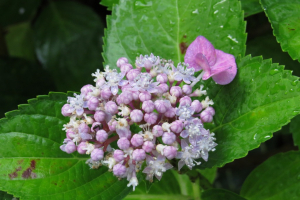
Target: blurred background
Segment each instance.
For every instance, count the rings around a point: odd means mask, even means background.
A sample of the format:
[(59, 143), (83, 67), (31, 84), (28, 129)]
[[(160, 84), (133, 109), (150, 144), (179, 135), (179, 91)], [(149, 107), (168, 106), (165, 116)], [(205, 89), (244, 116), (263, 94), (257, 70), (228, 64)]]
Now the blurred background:
[[(112, 14), (107, 8), (99, 4), (99, 0), (73, 0), (66, 1), (44, 0), (0, 0), (0, 114), (2, 119), (5, 112), (17, 109), (18, 104), (26, 104), (28, 99), (34, 98), (38, 95), (44, 95), (51, 91), (65, 92), (70, 91), (79, 91), (82, 86), (88, 83), (92, 83), (91, 73), (102, 68), (103, 59), (101, 55), (102, 50), (104, 30), (106, 26), (106, 16)], [(286, 64), (286, 69), (293, 70), (294, 75), (300, 76), (300, 65), (298, 61), (293, 61), (288, 54), (283, 52), (272, 33), (272, 29), (257, 0), (242, 0), (242, 6), (245, 11), (245, 19), (247, 23), (247, 30), (248, 36), (246, 53), (255, 56), (263, 55), (265, 59), (272, 58), (274, 63)], [(290, 132), (290, 126), (286, 125), (279, 132), (275, 133), (273, 138), (264, 143), (258, 148), (252, 151), (244, 158), (236, 160), (219, 169), (214, 187), (227, 189), (239, 193), (240, 188), (245, 179), (254, 168), (271, 156), (277, 153), (297, 149), (293, 144), (292, 136)], [(104, 0), (103, 4), (110, 1), (118, 2), (116, 0)]]

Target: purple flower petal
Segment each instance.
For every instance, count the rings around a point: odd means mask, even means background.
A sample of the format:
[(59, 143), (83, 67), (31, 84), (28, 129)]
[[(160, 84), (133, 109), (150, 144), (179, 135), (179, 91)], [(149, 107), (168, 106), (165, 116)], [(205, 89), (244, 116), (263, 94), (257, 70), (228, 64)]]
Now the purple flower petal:
[(189, 134), (187, 130), (183, 130), (180, 135), (181, 137), (186, 138), (190, 135)]

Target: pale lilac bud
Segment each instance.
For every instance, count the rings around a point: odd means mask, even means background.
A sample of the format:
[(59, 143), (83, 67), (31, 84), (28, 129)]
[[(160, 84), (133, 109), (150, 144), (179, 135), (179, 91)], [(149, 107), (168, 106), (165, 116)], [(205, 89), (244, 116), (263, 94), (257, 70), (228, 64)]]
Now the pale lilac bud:
[(91, 97), (88, 101), (88, 106), (89, 110), (96, 110), (97, 106), (98, 108), (99, 102), (99, 101), (97, 97)]
[(166, 83), (162, 83), (158, 86), (161, 90), (163, 94), (164, 93), (168, 92), (169, 88), (169, 87)]
[(170, 145), (175, 142), (176, 138), (176, 135), (174, 133), (170, 132), (164, 132), (163, 136), (162, 137), (162, 141), (166, 144)]
[(155, 104), (155, 106), (156, 110), (160, 113), (165, 113), (170, 106), (171, 105), (166, 104), (165, 100), (156, 100), (154, 104)]
[(90, 127), (85, 123), (81, 123), (78, 127), (79, 134), (80, 133), (89, 133), (90, 131)]
[(96, 111), (95, 115), (94, 113), (94, 118), (97, 122), (101, 122), (105, 120), (105, 116), (106, 116), (105, 112), (101, 111)]
[(171, 86), (170, 93), (170, 94), (177, 97), (177, 98), (181, 96), (182, 94), (182, 92), (181, 87), (177, 86), (173, 86), (172, 88)]
[(138, 91), (131, 91), (131, 92), (133, 99), (134, 100), (138, 100), (139, 98), (139, 96), (140, 92)]
[(164, 113), (165, 116), (169, 118), (173, 118), (176, 114), (176, 112), (175, 108), (171, 107)]
[(101, 97), (106, 100), (107, 100), (111, 97), (112, 93), (110, 89), (108, 88), (104, 88), (100, 93)]
[(184, 124), (183, 123), (181, 120), (177, 120), (171, 123), (171, 128), (170, 126), (171, 131), (173, 131), (175, 133), (180, 133), (183, 129)]
[(155, 137), (159, 137), (162, 136), (164, 131), (163, 130), (161, 126), (159, 125), (155, 125), (152, 130), (153, 134)]
[(210, 112), (213, 117), (215, 115), (215, 111), (213, 107), (208, 107), (204, 110)]
[(117, 163), (118, 162), (122, 162), (120, 161), (124, 160), (124, 152), (121, 150), (115, 150), (113, 156)]
[(104, 153), (102, 149), (94, 149), (91, 153), (91, 159), (95, 161), (99, 161), (99, 160), (103, 159)]
[(151, 94), (149, 92), (145, 91), (143, 93), (142, 91), (139, 95), (139, 97), (140, 101), (145, 102), (143, 101), (147, 101), (151, 99)]
[(120, 138), (117, 142), (118, 147), (123, 150), (125, 150), (129, 148), (130, 144), (129, 140), (125, 137), (121, 137), (123, 138)]
[(125, 91), (123, 92), (118, 96), (116, 100), (119, 105), (124, 104), (129, 104), (133, 99), (132, 95), (129, 91)]
[(200, 117), (202, 122), (204, 123), (208, 123), (212, 122), (213, 118), (212, 114), (208, 111), (205, 110), (201, 112)]
[(138, 149), (134, 150), (132, 154), (133, 158), (133, 160), (137, 161), (141, 161), (145, 159), (146, 158), (146, 154), (144, 150), (142, 149)]
[(144, 101), (142, 105), (142, 109), (147, 113), (149, 113), (153, 111), (155, 107), (154, 103), (152, 102), (154, 101), (149, 100), (148, 101)]
[(89, 84), (84, 86), (81, 88), (81, 93), (85, 95), (88, 94), (88, 93), (94, 91), (92, 90), (93, 86)]
[(135, 78), (136, 77), (141, 73), (139, 69), (131, 69), (126, 75), (126, 76), (128, 80), (133, 81)]
[(128, 63), (128, 59), (126, 57), (122, 57), (118, 59), (116, 65), (117, 63), (117, 67), (119, 67), (119, 68), (123, 65)]
[(182, 90), (183, 93), (187, 95), (192, 93), (192, 87), (189, 85), (183, 85)]
[(76, 146), (74, 142), (73, 141), (69, 141), (65, 146), (64, 149), (66, 153), (70, 154), (76, 151)]
[(116, 131), (116, 127), (118, 123), (117, 121), (113, 121), (113, 122), (108, 124), (110, 132), (111, 131)]
[(181, 106), (187, 105), (191, 105), (192, 101), (190, 97), (189, 96), (186, 96), (182, 97), (179, 101)]
[(113, 174), (118, 177), (122, 177), (126, 175), (127, 169), (124, 165), (120, 164), (116, 164), (115, 166), (114, 164), (113, 170)]
[(202, 105), (200, 101), (199, 100), (195, 100), (191, 103), (191, 107), (195, 112), (196, 113), (200, 112), (202, 109)]
[(70, 110), (70, 105), (68, 104), (66, 104), (62, 107), (61, 111), (62, 115), (66, 117), (66, 116), (70, 116), (72, 113)]
[(168, 80), (168, 78), (166, 74), (162, 73), (163, 74), (159, 74), (156, 78), (157, 81), (161, 83), (166, 83)]
[(176, 157), (177, 153), (177, 149), (174, 147), (172, 146), (168, 146), (164, 148), (163, 153), (164, 156), (168, 158), (167, 159), (171, 160), (172, 159)]
[(96, 136), (96, 140), (102, 143), (106, 141), (108, 137), (108, 135), (106, 131), (104, 130), (99, 130), (98, 132), (97, 130)]
[(74, 132), (72, 129), (67, 129), (66, 133), (66, 137), (70, 139), (72, 139), (73, 138), (75, 133)]
[(128, 63), (123, 65), (120, 67), (121, 72), (126, 73), (132, 69), (133, 68), (131, 64)]
[(153, 150), (154, 146), (153, 142), (149, 141), (145, 141), (142, 147), (143, 148), (145, 152), (149, 153)]
[(104, 78), (97, 80), (96, 85), (96, 87), (101, 88), (106, 82)]
[(141, 122), (143, 119), (143, 114), (141, 110), (136, 109), (134, 110), (130, 113), (131, 120), (134, 122)]
[(135, 147), (141, 146), (142, 145), (144, 141), (143, 142), (143, 137), (141, 135), (137, 134), (135, 134), (131, 139), (131, 144)]
[(147, 71), (151, 70), (151, 69), (153, 65), (151, 61), (150, 60), (146, 60), (144, 63), (144, 66)]
[(147, 123), (151, 124), (155, 124), (158, 118), (158, 114), (153, 112), (154, 113), (146, 113), (144, 117), (144, 119)]
[(118, 107), (115, 102), (111, 101), (110, 101), (106, 103), (105, 106), (105, 111), (113, 115), (114, 113), (115, 115), (118, 111)]
[(77, 146), (77, 150), (79, 154), (86, 154), (86, 151), (88, 150), (85, 149), (87, 145), (86, 142), (82, 142)]

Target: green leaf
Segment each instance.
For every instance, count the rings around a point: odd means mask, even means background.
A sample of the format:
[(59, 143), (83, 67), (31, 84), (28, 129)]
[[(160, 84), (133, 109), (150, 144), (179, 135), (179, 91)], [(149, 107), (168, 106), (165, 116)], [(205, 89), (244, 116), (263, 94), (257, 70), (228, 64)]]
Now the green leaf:
[(258, 13), (263, 12), (263, 10), (260, 5), (259, 0), (241, 0), (242, 8), (244, 11), (244, 16), (247, 17)]
[(29, 22), (24, 22), (26, 23), (23, 23), (7, 27), (6, 31), (7, 33), (5, 37), (6, 42), (10, 57), (11, 56), (18, 57), (27, 59), (33, 61), (36, 59), (34, 46), (32, 29)]
[(300, 184), (299, 180), (300, 160), (300, 152), (291, 151), (284, 153), (280, 153), (270, 158), (251, 172), (251, 173), (247, 178), (244, 183), (241, 190), (241, 196), (242, 196), (250, 200), (260, 200), (270, 199), (274, 200), (289, 199), (297, 199), (300, 195), (300, 189), (299, 191)]
[(236, 56), (240, 54), (244, 56), (246, 39), (245, 28), (245, 23), (243, 19), (240, 2), (235, 0), (231, 1), (215, 0), (191, 0), (187, 1), (169, 0), (153, 0), (129, 1), (121, 0), (119, 4), (114, 6), (112, 16), (107, 17), (107, 22), (108, 28), (106, 29), (104, 41), (104, 51), (103, 55), (105, 63), (115, 68), (115, 64), (118, 58), (122, 57), (126, 57), (133, 63), (137, 55), (152, 53), (166, 59), (171, 59), (176, 63), (183, 61), (185, 51), (188, 46), (198, 35), (202, 35), (209, 39), (216, 48), (232, 54)]
[(3, 27), (17, 23), (32, 19), (35, 14), (37, 9), (41, 2), (41, 0), (25, 0), (27, 1), (21, 0), (12, 0), (14, 1), (8, 0), (1, 0), (0, 3), (0, 11), (1, 15), (0, 22), (0, 27), (2, 26)]
[(300, 13), (300, 0), (261, 0), (261, 3), (268, 18), (271, 23), (273, 30), (274, 35), (276, 36), (277, 40), (281, 45), (283, 51), (287, 51), (294, 60), (297, 59), (300, 61), (300, 22), (299, 24), (300, 17), (299, 13)]
[(7, 191), (17, 197), (21, 197), (23, 200), (46, 199), (75, 199), (79, 200), (94, 199), (122, 199), (132, 188), (126, 187), (127, 181), (126, 179), (119, 180), (110, 173), (105, 166), (93, 171), (85, 164), (86, 156), (80, 156), (76, 154), (67, 154), (59, 149), (66, 134), (62, 130), (63, 125), (69, 120), (61, 115), (61, 107), (66, 103), (67, 95), (62, 93), (50, 93), (49, 96), (38, 96), (38, 98), (29, 100), (29, 105), (20, 105), (18, 110), (7, 113), (5, 118), (0, 120), (0, 140), (1, 144), (0, 157), (0, 190)]
[(100, 4), (107, 7), (108, 10), (112, 10), (114, 4), (118, 4), (119, 2), (119, 0), (101, 0)]
[(35, 36), (35, 45), (38, 58), (43, 65), (50, 71), (54, 79), (59, 90), (72, 90), (77, 91), (84, 85), (92, 82), (91, 73), (95, 72), (97, 68), (102, 68), (102, 60), (101, 56), (102, 48), (102, 42), (101, 35), (103, 31), (103, 26), (98, 16), (90, 8), (75, 2), (67, 1), (63, 2), (54, 2), (50, 1), (48, 6), (45, 8), (37, 19), (33, 27)]
[(230, 191), (221, 189), (212, 189), (204, 191), (201, 195), (201, 200), (218, 200), (222, 199), (231, 200), (247, 200), (242, 197)]
[(217, 172), (217, 168), (215, 167), (211, 168), (208, 168), (200, 170), (201, 169), (197, 169), (197, 171), (201, 174), (212, 184), (214, 181), (216, 177)]
[(290, 132), (292, 133), (294, 142), (294, 145), (300, 147), (300, 115), (297, 116), (291, 120), (290, 127)]
[(0, 192), (0, 199), (3, 200), (12, 200), (13, 198), (13, 196), (5, 192), (1, 191)]
[(216, 141), (218, 144), (215, 151), (210, 153), (208, 162), (202, 162), (200, 168), (210, 167), (215, 166), (219, 167), (236, 159), (246, 156), (249, 151), (257, 147), (263, 142), (271, 138), (273, 132), (277, 131), (284, 125), (289, 123), (290, 119), (299, 114), (300, 108), (299, 104), (300, 98), (300, 89), (298, 83), (298, 78), (291, 75), (291, 71), (285, 71), (283, 66), (276, 64), (272, 64), (271, 60), (264, 60), (260, 57), (251, 58), (250, 56), (241, 59), (237, 58), (238, 73), (233, 82), (225, 86), (216, 85), (213, 80), (207, 81), (206, 88), (209, 96), (214, 102), (213, 106), (217, 112), (214, 118), (214, 123), (215, 127), (210, 129), (212, 132), (216, 133)]

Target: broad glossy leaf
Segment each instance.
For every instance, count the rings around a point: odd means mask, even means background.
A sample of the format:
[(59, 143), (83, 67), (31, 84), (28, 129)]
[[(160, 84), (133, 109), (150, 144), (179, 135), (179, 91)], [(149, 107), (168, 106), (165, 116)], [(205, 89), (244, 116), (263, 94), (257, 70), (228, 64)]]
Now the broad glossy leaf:
[(69, 1), (55, 2), (50, 1), (48, 6), (45, 8), (37, 19), (34, 25), (35, 42), (36, 52), (39, 60), (51, 73), (59, 90), (73, 90), (77, 91), (84, 85), (92, 82), (91, 73), (95, 72), (97, 68), (102, 68), (102, 60), (101, 56), (102, 48), (102, 35), (103, 29), (101, 21), (97, 15), (92, 9), (78, 3)]
[(209, 39), (216, 48), (235, 55), (244, 55), (246, 38), (244, 17), (241, 8), (240, 2), (235, 0), (230, 1), (220, 0), (191, 0), (187, 1), (181, 0), (143, 0), (131, 1), (121, 0), (118, 5), (114, 6), (112, 15), (107, 18), (108, 29), (106, 29), (104, 41), (104, 51), (103, 55), (105, 63), (114, 68), (119, 57), (125, 57), (129, 58), (130, 62), (134, 62), (137, 55), (144, 54), (148, 54), (152, 53), (166, 59), (172, 59), (175, 63), (182, 62), (184, 57), (185, 51), (188, 46), (197, 36), (202, 35)]
[(97, 170), (92, 170), (85, 164), (86, 156), (80, 156), (76, 154), (67, 154), (59, 148), (66, 134), (61, 130), (63, 126), (69, 119), (61, 115), (61, 108), (66, 101), (68, 95), (61, 93), (50, 93), (49, 96), (40, 96), (36, 99), (29, 100), (29, 105), (20, 105), (18, 110), (7, 113), (5, 118), (0, 120), (0, 140), (1, 144), (0, 157), (0, 190), (7, 191), (17, 197), (21, 197), (23, 200), (46, 199), (75, 199), (79, 200), (94, 199), (122, 199), (132, 188), (126, 187), (127, 181), (124, 179), (120, 181), (110, 172), (108, 172), (106, 167), (101, 167)]
[(201, 169), (197, 169), (197, 171), (203, 175), (211, 184), (213, 183), (216, 177), (217, 172), (217, 168), (215, 167), (211, 168), (208, 168), (200, 170)]
[(290, 127), (290, 132), (292, 133), (294, 142), (294, 145), (300, 147), (300, 115), (297, 116), (291, 120)]
[(272, 64), (271, 60), (264, 60), (260, 57), (251, 58), (250, 55), (241, 59), (237, 58), (238, 73), (233, 82), (225, 86), (216, 85), (213, 81), (206, 81), (206, 88), (209, 96), (214, 102), (213, 106), (217, 112), (214, 118), (214, 123), (215, 127), (211, 128), (210, 131), (216, 133), (216, 141), (218, 144), (215, 151), (210, 153), (208, 162), (202, 162), (200, 168), (216, 166), (221, 166), (236, 159), (246, 156), (249, 151), (257, 147), (263, 142), (271, 138), (273, 132), (277, 131), (284, 125), (289, 123), (290, 119), (299, 114), (300, 108), (299, 104), (300, 98), (300, 90), (298, 82), (298, 78), (291, 75), (291, 71), (285, 71), (283, 66), (276, 64)]
[(273, 32), (277, 39), (277, 40), (281, 45), (283, 51), (287, 51), (294, 60), (297, 59), (300, 61), (300, 22), (299, 24), (300, 17), (299, 13), (300, 13), (300, 0), (261, 0), (261, 3), (268, 18), (271, 23), (273, 28)]
[(7, 48), (10, 56), (24, 58), (29, 60), (34, 61), (36, 58), (33, 39), (33, 35), (30, 23), (29, 22), (25, 22), (19, 24), (7, 27), (6, 31), (7, 33), (5, 36)]
[(260, 5), (259, 0), (241, 0), (242, 8), (244, 11), (244, 16), (247, 17), (258, 13), (263, 12), (263, 10)]
[(222, 199), (227, 200), (246, 200), (246, 199), (230, 191), (221, 189), (211, 189), (204, 191), (201, 195), (201, 200), (224, 200)]
[(300, 195), (300, 189), (299, 191), (300, 184), (299, 180), (300, 162), (300, 152), (290, 151), (291, 152), (281, 153), (273, 156), (266, 161), (251, 172), (251, 173), (247, 178), (244, 183), (241, 190), (241, 196), (242, 196), (249, 200), (261, 200), (270, 199), (274, 200), (291, 199), (297, 199)]
[(1, 191), (0, 192), (0, 199), (3, 200), (12, 200), (13, 198), (13, 196), (5, 192)]
[(101, 0), (100, 4), (107, 7), (108, 10), (112, 10), (112, 8), (114, 4), (118, 4), (119, 2), (119, 0)]
[(0, 27), (3, 27), (17, 23), (32, 19), (32, 18), (36, 12), (37, 9), (41, 2), (41, 0), (25, 0), (27, 1), (21, 0), (12, 0), (14, 1), (8, 0), (1, 0), (0, 3), (0, 11), (1, 15), (0, 20)]

